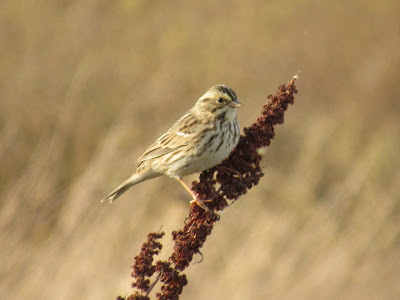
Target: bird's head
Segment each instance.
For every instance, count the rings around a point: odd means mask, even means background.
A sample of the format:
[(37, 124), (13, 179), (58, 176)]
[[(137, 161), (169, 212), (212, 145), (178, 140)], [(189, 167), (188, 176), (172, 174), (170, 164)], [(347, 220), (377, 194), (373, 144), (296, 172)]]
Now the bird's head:
[(219, 118), (226, 119), (230, 121), (236, 118), (237, 108), (241, 107), (242, 105), (238, 100), (235, 92), (230, 88), (224, 85), (215, 85), (208, 90), (196, 103), (196, 110), (207, 115), (211, 114), (215, 118)]

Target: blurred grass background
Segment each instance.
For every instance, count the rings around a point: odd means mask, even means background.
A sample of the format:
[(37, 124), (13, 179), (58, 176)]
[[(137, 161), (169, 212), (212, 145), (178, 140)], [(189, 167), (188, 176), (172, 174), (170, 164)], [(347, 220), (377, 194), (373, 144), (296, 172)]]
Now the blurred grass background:
[[(130, 293), (130, 265), (149, 232), (162, 228), (167, 232), (162, 257), (167, 257), (172, 249), (169, 232), (182, 226), (189, 208), (187, 193), (172, 179), (160, 178), (138, 185), (111, 206), (98, 201), (134, 171), (136, 158), (177, 119), (186, 112), (209, 87), (218, 83), (227, 84), (235, 90), (244, 106), (239, 112), (241, 127), (252, 124), (269, 94), (300, 70), (299, 93), (294, 106), (289, 108), (284, 125), (277, 128), (276, 136), (264, 157), (265, 175), (260, 184), (226, 211), (203, 249), (204, 261), (187, 269), (189, 284), (181, 295), (184, 299), (400, 299), (400, 155), (400, 87), (400, 2), (394, 0), (372, 1), (227, 1), (215, 2), (99, 0), (63, 1), (7, 1), (0, 2), (0, 235), (1, 243), (0, 292), (3, 298), (80, 299), (110, 299)], [(185, 178), (187, 182), (197, 179), (195, 175)]]

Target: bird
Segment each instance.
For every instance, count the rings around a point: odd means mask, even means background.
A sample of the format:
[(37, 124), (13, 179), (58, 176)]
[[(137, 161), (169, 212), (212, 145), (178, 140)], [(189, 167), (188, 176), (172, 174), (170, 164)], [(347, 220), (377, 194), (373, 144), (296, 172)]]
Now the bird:
[(182, 179), (182, 177), (209, 169), (217, 165), (229, 155), (239, 142), (240, 132), (239, 124), (237, 120), (237, 109), (243, 105), (238, 101), (236, 93), (226, 85), (219, 84), (212, 87), (198, 99), (195, 105), (184, 115), (164, 134), (151, 145), (138, 160), (139, 164), (135, 172), (126, 180), (102, 200), (113, 202), (134, 185), (159, 176), (166, 175), (179, 181), (190, 194), (193, 199), (190, 203), (194, 203), (205, 210), (210, 211), (205, 204), (206, 200), (200, 200)]

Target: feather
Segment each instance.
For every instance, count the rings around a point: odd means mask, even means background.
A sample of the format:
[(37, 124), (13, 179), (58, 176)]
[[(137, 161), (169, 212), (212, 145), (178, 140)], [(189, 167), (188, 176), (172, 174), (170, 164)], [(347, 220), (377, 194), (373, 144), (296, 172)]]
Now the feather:
[(191, 110), (186, 114), (171, 127), (168, 132), (163, 135), (154, 142), (144, 153), (138, 160), (138, 162), (141, 162), (153, 159), (158, 158), (165, 155), (188, 146), (190, 142), (196, 135), (200, 128), (200, 123), (196, 116), (192, 112)]

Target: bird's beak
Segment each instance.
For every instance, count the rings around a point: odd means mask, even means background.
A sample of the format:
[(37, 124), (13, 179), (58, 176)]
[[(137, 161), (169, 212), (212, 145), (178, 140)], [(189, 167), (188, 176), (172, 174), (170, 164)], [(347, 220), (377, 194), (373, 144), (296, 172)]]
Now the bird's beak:
[(232, 108), (238, 108), (242, 106), (243, 106), (239, 101), (235, 100), (236, 101), (233, 101), (228, 105)]

